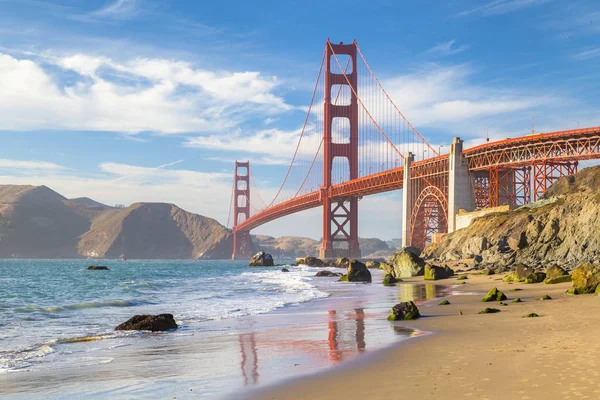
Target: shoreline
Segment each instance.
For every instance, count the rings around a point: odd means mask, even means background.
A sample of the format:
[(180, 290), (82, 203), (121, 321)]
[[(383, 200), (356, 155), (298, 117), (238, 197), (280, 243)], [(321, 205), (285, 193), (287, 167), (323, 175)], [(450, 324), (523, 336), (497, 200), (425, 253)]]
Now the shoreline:
[[(468, 274), (467, 283), (446, 296), (451, 305), (440, 306), (437, 301), (428, 301), (418, 306), (424, 318), (413, 321), (400, 321), (391, 324), (433, 332), (412, 340), (399, 342), (341, 366), (316, 374), (292, 379), (277, 385), (257, 390), (247, 395), (246, 399), (389, 399), (398, 397), (436, 399), (472, 398), (477, 399), (543, 399), (600, 398), (600, 372), (596, 371), (595, 355), (600, 348), (600, 302), (597, 296), (589, 295), (571, 296), (564, 294), (570, 283), (552, 285), (540, 284), (505, 283), (501, 279), (503, 275), (484, 276)], [(496, 302), (484, 303), (480, 300), (493, 286), (505, 292), (509, 299), (504, 307)], [(484, 315), (477, 313), (486, 307), (500, 308), (501, 313)], [(423, 277), (407, 278), (405, 283), (423, 283)], [(454, 278), (434, 282), (440, 284), (460, 283)], [(522, 318), (532, 312), (538, 313), (541, 318)], [(536, 300), (548, 293), (553, 300)], [(511, 303), (514, 297), (522, 298), (523, 303)], [(513, 292), (514, 287), (522, 290)]]

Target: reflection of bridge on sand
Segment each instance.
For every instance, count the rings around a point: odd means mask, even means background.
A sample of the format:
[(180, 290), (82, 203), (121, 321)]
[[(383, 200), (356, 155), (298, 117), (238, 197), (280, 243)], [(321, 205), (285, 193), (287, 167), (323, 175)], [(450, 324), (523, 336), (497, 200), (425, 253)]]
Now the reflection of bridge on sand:
[[(306, 325), (301, 324), (279, 329), (240, 334), (238, 338), (240, 350), (240, 367), (244, 386), (251, 386), (259, 384), (260, 370), (268, 376), (275, 371), (282, 371), (288, 368), (293, 368), (298, 372), (310, 372), (322, 368), (339, 364), (343, 361), (351, 359), (371, 348), (381, 347), (381, 341), (392, 343), (398, 336), (406, 338), (425, 334), (395, 323), (385, 321), (386, 313), (382, 308), (360, 307), (361, 302), (356, 302), (356, 308), (324, 310), (319, 322)], [(400, 284), (396, 286), (397, 292), (393, 294), (394, 301), (414, 301), (418, 302), (443, 296), (443, 288), (431, 283), (425, 284)]]

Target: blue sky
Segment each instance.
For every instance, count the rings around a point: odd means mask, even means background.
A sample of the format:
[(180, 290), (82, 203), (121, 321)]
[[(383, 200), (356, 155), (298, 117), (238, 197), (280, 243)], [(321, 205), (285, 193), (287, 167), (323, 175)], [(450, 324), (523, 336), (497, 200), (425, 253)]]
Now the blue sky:
[[(595, 1), (527, 0), (369, 1), (326, 2), (320, 1), (231, 1), (227, 2), (146, 0), (0, 0), (0, 183), (44, 184), (69, 197), (88, 196), (108, 204), (154, 201), (171, 202), (226, 223), (234, 159), (251, 160), (264, 197), (273, 195), (285, 172), (285, 160), (290, 160), (318, 70), (325, 40), (349, 42), (356, 38), (378, 77), (412, 124), (433, 144), (448, 144), (455, 135), (465, 139), (468, 145), (482, 142), (487, 126), (492, 139), (524, 135), (531, 130), (531, 118), (536, 115), (536, 132), (600, 125), (600, 4)], [(400, 233), (400, 192), (364, 199), (360, 206), (360, 236), (399, 237)], [(256, 233), (320, 237), (320, 209), (263, 225)]]

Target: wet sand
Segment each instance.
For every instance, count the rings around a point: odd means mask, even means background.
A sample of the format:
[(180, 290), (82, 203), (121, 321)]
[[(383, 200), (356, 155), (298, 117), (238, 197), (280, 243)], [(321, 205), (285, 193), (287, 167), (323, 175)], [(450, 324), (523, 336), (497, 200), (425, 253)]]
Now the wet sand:
[[(448, 296), (451, 305), (439, 306), (439, 299), (419, 305), (423, 318), (416, 321), (394, 322), (395, 326), (435, 332), (436, 333), (405, 341), (341, 367), (284, 383), (246, 396), (253, 399), (494, 399), (600, 399), (600, 359), (600, 298), (593, 295), (569, 296), (564, 294), (570, 283), (553, 285), (539, 284), (509, 284), (501, 281), (502, 275), (486, 276), (469, 275), (469, 279), (458, 290), (468, 293)], [(482, 303), (481, 298), (491, 287), (497, 287), (506, 293), (509, 299), (504, 307), (496, 303)], [(481, 315), (477, 313), (487, 306), (500, 309), (501, 313)], [(455, 279), (436, 281), (441, 284), (458, 283)], [(532, 312), (539, 314), (541, 318), (522, 318)], [(550, 295), (552, 300), (536, 300), (546, 294)], [(514, 297), (522, 298), (523, 303), (511, 303)], [(410, 278), (408, 282), (422, 282), (422, 278)]]

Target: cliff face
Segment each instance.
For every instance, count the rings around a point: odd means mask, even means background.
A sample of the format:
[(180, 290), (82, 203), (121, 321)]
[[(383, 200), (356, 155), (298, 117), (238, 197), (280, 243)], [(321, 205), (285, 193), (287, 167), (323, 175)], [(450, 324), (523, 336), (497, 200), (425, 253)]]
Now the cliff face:
[(475, 219), (469, 227), (460, 230), (446, 236), (441, 243), (428, 246), (423, 253), (424, 257), (445, 261), (456, 260), (460, 258), (474, 258), (482, 264), (494, 267), (504, 267), (520, 262), (533, 266), (547, 267), (556, 264), (569, 268), (591, 260), (596, 261), (600, 260), (600, 180), (600, 167), (591, 167), (583, 170), (575, 175), (561, 178), (549, 189), (542, 200), (509, 212), (491, 214)]
[(162, 258), (166, 259), (217, 258), (231, 258), (232, 240), (230, 231), (213, 219), (187, 212), (172, 204), (150, 203), (138, 203), (123, 209), (113, 208), (86, 198), (68, 200), (59, 194), (46, 187), (0, 185), (0, 257), (48, 258), (102, 257), (117, 258), (123, 255), (130, 258)]

